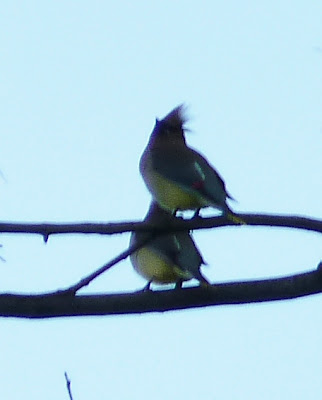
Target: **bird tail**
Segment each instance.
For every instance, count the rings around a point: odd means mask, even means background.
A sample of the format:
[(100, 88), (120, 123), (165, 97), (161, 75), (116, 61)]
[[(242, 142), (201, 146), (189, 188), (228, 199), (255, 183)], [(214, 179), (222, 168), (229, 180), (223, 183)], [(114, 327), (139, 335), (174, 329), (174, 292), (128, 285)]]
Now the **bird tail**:
[(247, 223), (241, 218), (232, 212), (230, 211), (226, 213), (227, 219), (228, 219), (236, 224), (241, 225), (247, 225)]
[(211, 283), (205, 278), (203, 276), (203, 279), (199, 279), (199, 286), (204, 288), (208, 288), (211, 287)]

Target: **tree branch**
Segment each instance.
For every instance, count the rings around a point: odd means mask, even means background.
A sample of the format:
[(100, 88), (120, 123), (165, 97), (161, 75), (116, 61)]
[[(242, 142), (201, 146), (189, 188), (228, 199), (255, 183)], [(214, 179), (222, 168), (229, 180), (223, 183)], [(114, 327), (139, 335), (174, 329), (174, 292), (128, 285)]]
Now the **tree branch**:
[[(173, 224), (162, 227), (140, 222), (100, 223), (87, 223), (55, 224), (45, 223), (39, 224), (17, 223), (0, 223), (0, 233), (13, 233), (36, 234), (42, 235), (47, 242), (49, 236), (55, 234), (93, 234), (108, 235), (136, 231), (152, 232), (155, 233), (185, 230), (207, 229), (230, 226), (234, 226), (243, 227), (228, 220), (222, 216), (218, 217), (204, 218), (198, 218), (190, 220), (185, 220), (179, 219)], [(282, 227), (306, 230), (322, 233), (322, 220), (305, 217), (282, 215), (256, 214), (235, 214), (239, 217), (246, 221), (247, 225), (252, 226), (261, 226)]]
[[(207, 287), (194, 287), (181, 290), (152, 291), (122, 294), (75, 296), (76, 291), (87, 285), (95, 278), (145, 244), (156, 235), (183, 230), (206, 229), (237, 225), (222, 216), (210, 218), (198, 218), (190, 220), (177, 219), (174, 224), (165, 226), (155, 226), (141, 222), (132, 222), (101, 224), (82, 223), (78, 224), (25, 224), (4, 223), (0, 224), (0, 233), (14, 233), (39, 234), (43, 236), (46, 242), (50, 234), (69, 234), (73, 233), (88, 234), (101, 234), (106, 235), (134, 231), (148, 232), (152, 234), (141, 242), (125, 251), (105, 265), (89, 275), (76, 284), (66, 289), (39, 295), (0, 294), (0, 316), (7, 317), (32, 318), (47, 318), (72, 316), (124, 314), (154, 312), (161, 312), (182, 309), (230, 304), (240, 304), (290, 299), (315, 294), (322, 292), (322, 262), (317, 270), (301, 274), (280, 278), (264, 280), (218, 284)], [(238, 214), (250, 226), (263, 226), (282, 227), (300, 229), (322, 233), (322, 220), (295, 216), (256, 214)]]
[(74, 296), (67, 293), (58, 292), (36, 295), (0, 294), (0, 316), (5, 317), (32, 318), (44, 318), (78, 316), (87, 316), (133, 314), (153, 312), (162, 312), (174, 310), (213, 306), (254, 303), (293, 299), (322, 292), (322, 261), (316, 270), (304, 273), (274, 279), (227, 283), (218, 284), (207, 287), (195, 287), (178, 290), (149, 291), (143, 292), (102, 295), (96, 295)]

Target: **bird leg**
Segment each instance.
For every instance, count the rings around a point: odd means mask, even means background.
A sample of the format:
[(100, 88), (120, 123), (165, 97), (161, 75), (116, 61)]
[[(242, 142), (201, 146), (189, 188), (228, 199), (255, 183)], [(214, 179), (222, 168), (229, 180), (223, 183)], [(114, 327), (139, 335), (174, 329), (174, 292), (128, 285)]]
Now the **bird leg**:
[(150, 281), (139, 291), (142, 292), (152, 291), (151, 286), (152, 281)]
[(181, 210), (178, 208), (174, 210), (173, 215), (175, 218), (177, 213), (177, 212)]
[(175, 286), (175, 290), (181, 290), (182, 288), (182, 286), (183, 280), (179, 279), (176, 283)]
[(201, 218), (199, 214), (201, 209), (199, 208), (197, 208), (193, 215), (192, 219), (194, 219)]

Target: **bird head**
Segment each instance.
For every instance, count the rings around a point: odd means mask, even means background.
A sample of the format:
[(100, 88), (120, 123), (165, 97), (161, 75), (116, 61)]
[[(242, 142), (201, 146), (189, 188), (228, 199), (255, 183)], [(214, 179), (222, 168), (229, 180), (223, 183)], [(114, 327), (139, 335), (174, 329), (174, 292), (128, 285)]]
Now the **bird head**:
[(157, 119), (155, 125), (154, 129), (151, 135), (151, 139), (154, 141), (162, 142), (185, 143), (185, 135), (184, 137), (185, 130), (185, 125), (187, 118), (185, 114), (186, 108), (183, 103), (174, 109), (161, 120)]

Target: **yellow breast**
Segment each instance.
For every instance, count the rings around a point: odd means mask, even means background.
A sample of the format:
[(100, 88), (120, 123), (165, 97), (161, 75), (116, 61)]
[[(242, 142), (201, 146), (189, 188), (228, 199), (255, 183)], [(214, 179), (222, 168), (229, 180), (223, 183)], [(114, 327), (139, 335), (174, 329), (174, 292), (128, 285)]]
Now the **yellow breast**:
[(158, 254), (149, 248), (145, 247), (132, 254), (131, 259), (134, 267), (139, 274), (149, 281), (152, 281), (158, 283), (175, 283), (179, 280), (189, 280), (193, 278), (190, 273), (182, 271), (179, 267), (174, 264), (170, 264)]
[(146, 177), (146, 183), (149, 189), (153, 196), (160, 205), (164, 208), (172, 212), (175, 210), (192, 210), (210, 205), (204, 198), (197, 193), (189, 190), (185, 190), (176, 183), (165, 178), (159, 174), (154, 171), (150, 176)]

